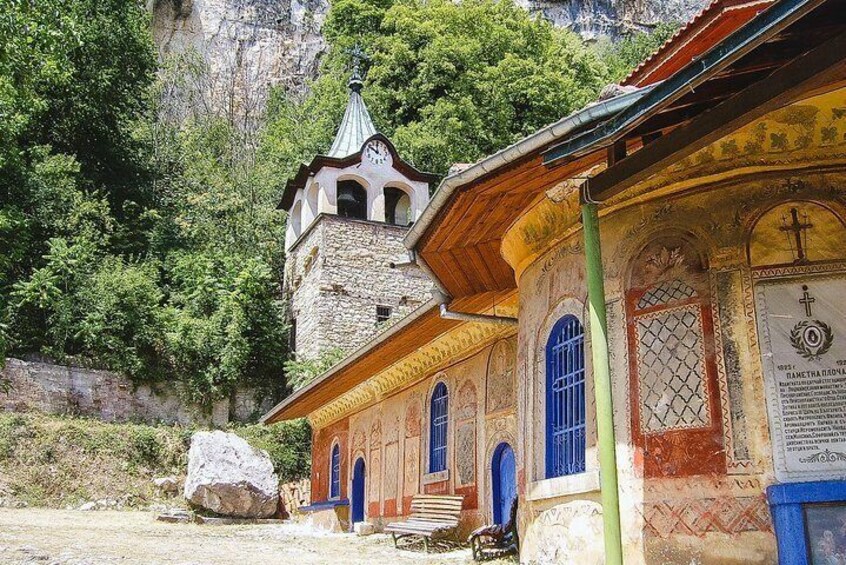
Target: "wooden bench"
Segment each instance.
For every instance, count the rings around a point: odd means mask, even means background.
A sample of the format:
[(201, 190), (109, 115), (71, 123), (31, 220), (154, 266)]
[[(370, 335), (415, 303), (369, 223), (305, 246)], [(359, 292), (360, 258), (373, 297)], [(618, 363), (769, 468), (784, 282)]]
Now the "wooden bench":
[(396, 548), (398, 539), (410, 536), (418, 536), (423, 538), (425, 550), (429, 552), (429, 541), (435, 538), (444, 536), (457, 528), (463, 501), (463, 496), (431, 495), (414, 495), (411, 504), (411, 513), (405, 521), (389, 523), (383, 531), (392, 534)]

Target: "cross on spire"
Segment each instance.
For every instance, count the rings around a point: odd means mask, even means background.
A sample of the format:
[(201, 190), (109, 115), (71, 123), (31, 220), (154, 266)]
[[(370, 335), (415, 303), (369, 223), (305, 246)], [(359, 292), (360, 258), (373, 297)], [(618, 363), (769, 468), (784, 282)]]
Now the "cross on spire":
[(361, 72), (361, 65), (362, 61), (369, 61), (370, 59), (358, 42), (353, 47), (345, 50), (347, 54), (351, 55), (353, 68), (351, 77), (348, 83), (349, 88), (357, 92), (360, 91), (363, 85), (363, 78)]
[(787, 218), (783, 216), (782, 221), (784, 225), (778, 229), (788, 234), (788, 241), (792, 251), (795, 244), (796, 256), (795, 263), (803, 263), (807, 261), (806, 250), (807, 238), (806, 231), (814, 226), (808, 220), (806, 213), (804, 221), (800, 221), (798, 208), (791, 208), (791, 220), (788, 225)]

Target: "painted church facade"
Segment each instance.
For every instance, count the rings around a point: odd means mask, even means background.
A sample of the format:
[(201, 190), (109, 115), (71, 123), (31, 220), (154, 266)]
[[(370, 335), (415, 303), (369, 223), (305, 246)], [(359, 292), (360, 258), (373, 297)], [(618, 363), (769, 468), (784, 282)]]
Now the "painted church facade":
[(380, 525), (409, 513), (410, 497), (420, 492), (464, 495), (463, 530), (503, 520), (503, 500), (517, 499), (522, 563), (835, 563), (846, 556), (846, 209), (846, 93), (842, 43), (846, 17), (841, 2), (773, 2), (715, 2), (626, 80), (627, 88), (444, 180), (403, 241), (440, 292), (270, 412), (265, 421), (307, 416), (313, 425), (312, 510)]

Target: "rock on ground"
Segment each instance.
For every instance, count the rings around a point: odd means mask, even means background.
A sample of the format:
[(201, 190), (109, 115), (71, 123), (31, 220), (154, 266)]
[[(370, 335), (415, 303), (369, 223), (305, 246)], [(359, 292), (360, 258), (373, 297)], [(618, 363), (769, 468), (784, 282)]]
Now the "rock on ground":
[(162, 477), (153, 479), (153, 482), (156, 487), (163, 492), (168, 493), (177, 493), (179, 490), (179, 483), (177, 478), (173, 476), (166, 477)]
[(262, 518), (273, 516), (277, 510), (279, 497), (278, 479), (269, 456), (265, 451), (254, 448), (241, 438), (233, 434), (220, 431), (208, 432), (197, 432), (192, 437), (189, 452), (188, 472), (183, 491), (185, 498), (191, 503), (223, 516)]

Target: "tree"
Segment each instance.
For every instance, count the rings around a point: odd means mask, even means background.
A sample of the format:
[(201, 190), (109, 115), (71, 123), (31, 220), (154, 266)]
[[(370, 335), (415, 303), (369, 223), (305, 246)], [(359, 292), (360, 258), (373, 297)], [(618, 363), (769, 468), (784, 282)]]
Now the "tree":
[(669, 39), (670, 39), (679, 27), (679, 22), (664, 22), (657, 25), (650, 33), (639, 33), (631, 34), (616, 43), (605, 42), (599, 46), (599, 52), (603, 54), (603, 59), (607, 62), (611, 75), (615, 81), (619, 81), (626, 77), (631, 71), (650, 56)]
[[(455, 162), (471, 162), (500, 149), (590, 102), (609, 79), (608, 70), (598, 55), (571, 32), (555, 28), (507, 0), (471, 0), (458, 3), (447, 0), (341, 0), (332, 4), (325, 29), (332, 46), (308, 98), (302, 102), (280, 93), (272, 106), (264, 151), (276, 164), (281, 178), (316, 149), (325, 151), (342, 113), (345, 95), (347, 48), (363, 38), (371, 58), (364, 95), (379, 129), (393, 140), (403, 156), (421, 168), (443, 175)], [(299, 116), (312, 116), (304, 125)]]

